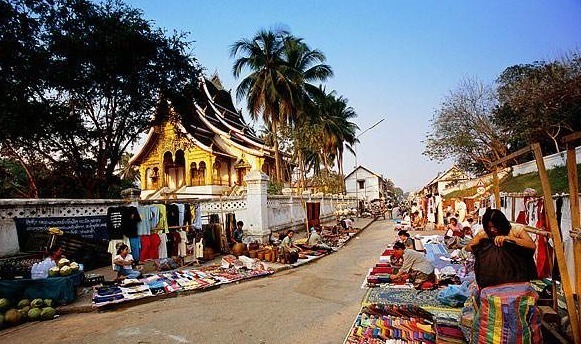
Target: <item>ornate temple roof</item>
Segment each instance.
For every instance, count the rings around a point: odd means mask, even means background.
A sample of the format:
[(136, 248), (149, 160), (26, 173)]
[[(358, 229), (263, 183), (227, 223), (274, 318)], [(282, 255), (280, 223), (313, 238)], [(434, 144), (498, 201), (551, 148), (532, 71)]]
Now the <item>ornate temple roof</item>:
[[(198, 90), (194, 91), (194, 107), (189, 114), (180, 117), (180, 121), (175, 124), (178, 130), (189, 140), (203, 150), (218, 155), (234, 158), (229, 152), (228, 146), (235, 147), (249, 154), (257, 156), (274, 156), (274, 150), (265, 144), (245, 122), (240, 111), (236, 111), (230, 92), (224, 90), (218, 77), (214, 76), (211, 80), (207, 80), (203, 77), (200, 78)], [(160, 136), (160, 125), (151, 127), (143, 147), (131, 158), (130, 165), (140, 165), (150, 153)], [(162, 101), (156, 112), (156, 118), (168, 118), (172, 110), (168, 101)]]

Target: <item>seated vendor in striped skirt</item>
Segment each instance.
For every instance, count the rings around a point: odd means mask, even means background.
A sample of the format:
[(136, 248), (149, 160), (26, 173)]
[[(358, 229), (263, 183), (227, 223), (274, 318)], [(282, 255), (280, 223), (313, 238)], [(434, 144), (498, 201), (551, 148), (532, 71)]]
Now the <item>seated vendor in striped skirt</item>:
[(432, 264), (425, 256), (422, 252), (419, 252), (412, 249), (407, 249), (404, 243), (400, 242), (396, 242), (393, 246), (395, 258), (403, 257), (403, 264), (397, 274), (390, 275), (391, 281), (399, 281), (407, 277), (417, 289), (423, 282), (435, 282), (434, 266)]

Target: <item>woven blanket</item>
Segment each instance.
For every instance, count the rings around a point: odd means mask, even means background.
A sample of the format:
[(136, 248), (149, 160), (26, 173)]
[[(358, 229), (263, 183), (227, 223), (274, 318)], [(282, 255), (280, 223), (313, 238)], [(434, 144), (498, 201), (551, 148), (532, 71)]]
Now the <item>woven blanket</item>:
[(413, 305), (421, 307), (428, 306), (443, 309), (454, 308), (441, 304), (436, 298), (439, 290), (433, 290), (419, 291), (415, 289), (385, 288), (371, 288), (366, 294), (363, 301), (363, 305), (374, 304), (403, 305)]

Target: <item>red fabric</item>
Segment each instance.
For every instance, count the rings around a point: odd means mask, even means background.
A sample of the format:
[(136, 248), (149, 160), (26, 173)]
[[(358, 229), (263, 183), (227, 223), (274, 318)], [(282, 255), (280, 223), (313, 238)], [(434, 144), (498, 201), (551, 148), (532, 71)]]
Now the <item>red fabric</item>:
[[(550, 255), (546, 237), (538, 235), (537, 243), (536, 262), (537, 272), (539, 278), (545, 278), (551, 276)], [(538, 220), (536, 224), (536, 229), (544, 229), (548, 223), (546, 220), (546, 215), (545, 213), (543, 201), (539, 200), (537, 207), (538, 213)]]
[(150, 240), (149, 235), (143, 235), (141, 236), (140, 237), (141, 244), (140, 259), (143, 261), (149, 259), (151, 259), (149, 250), (150, 244)]
[(151, 259), (159, 259), (159, 251), (158, 249), (161, 242), (161, 240), (158, 234), (152, 234), (148, 237), (150, 237), (150, 247), (149, 245), (150, 255)]
[(526, 211), (522, 210), (524, 211), (520, 211), (517, 217), (515, 222), (519, 223), (520, 224), (526, 225), (528, 224), (527, 221)]

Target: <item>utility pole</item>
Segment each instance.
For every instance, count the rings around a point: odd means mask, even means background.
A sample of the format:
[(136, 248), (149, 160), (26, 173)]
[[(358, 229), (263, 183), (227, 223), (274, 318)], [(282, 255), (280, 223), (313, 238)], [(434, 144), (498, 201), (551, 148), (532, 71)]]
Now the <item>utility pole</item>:
[[(358, 174), (358, 157), (356, 147), (360, 137), (364, 134), (377, 126), (386, 119), (385, 117), (380, 120), (371, 126), (364, 130), (358, 135), (357, 135), (353, 146), (354, 150), (355, 164), (355, 186), (356, 196), (357, 208), (357, 212), (358, 218), (360, 214), (359, 209), (359, 204), (358, 191), (359, 187)], [(365, 184), (364, 182), (364, 187), (366, 188)]]

